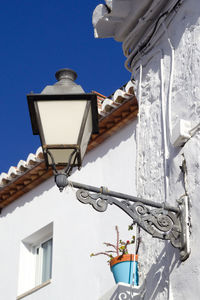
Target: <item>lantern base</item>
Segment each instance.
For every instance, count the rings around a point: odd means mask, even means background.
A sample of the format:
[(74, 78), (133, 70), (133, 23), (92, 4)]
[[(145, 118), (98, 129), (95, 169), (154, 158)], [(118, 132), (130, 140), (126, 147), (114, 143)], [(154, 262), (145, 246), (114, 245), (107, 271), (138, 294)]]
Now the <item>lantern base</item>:
[(60, 191), (61, 192), (62, 192), (64, 188), (68, 186), (68, 181), (67, 177), (68, 178), (67, 174), (66, 174), (62, 172), (61, 173), (57, 173), (55, 176), (55, 180), (56, 184)]

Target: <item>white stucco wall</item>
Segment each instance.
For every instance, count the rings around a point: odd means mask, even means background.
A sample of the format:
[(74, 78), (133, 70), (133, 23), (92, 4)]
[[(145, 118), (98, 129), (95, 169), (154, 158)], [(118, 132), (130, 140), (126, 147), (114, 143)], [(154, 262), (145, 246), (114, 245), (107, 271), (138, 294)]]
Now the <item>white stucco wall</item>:
[[(82, 204), (76, 200), (75, 192), (69, 188), (61, 194), (55, 185), (53, 177), (5, 208), (0, 216), (0, 231), (1, 241), (0, 254), (1, 258), (0, 279), (0, 299), (5, 300), (11, 300), (16, 299), (18, 287), (20, 248), (21, 241), (53, 221), (53, 259), (52, 282), (45, 287), (26, 297), (27, 300), (36, 300), (55, 299), (59, 300), (68, 299), (97, 300), (114, 285), (114, 280), (107, 264), (105, 257), (98, 257), (90, 258), (90, 253), (105, 249), (102, 242), (116, 242), (116, 236), (114, 226), (119, 225), (121, 236), (126, 238), (131, 235), (127, 230), (130, 218), (114, 206), (110, 206), (106, 212), (102, 213), (96, 212), (91, 206)], [(71, 180), (97, 186), (105, 185), (114, 190), (135, 195), (135, 153), (136, 149), (135, 136), (136, 120), (114, 135), (97, 148), (86, 155), (84, 165), (81, 171), (77, 171), (71, 176)]]
[[(181, 119), (192, 121), (192, 128), (199, 123), (200, 112), (199, 108), (200, 102), (199, 90), (200, 84), (199, 72), (200, 66), (199, 56), (200, 50), (200, 6), (198, 0), (190, 0), (183, 3), (167, 30), (152, 51), (157, 53), (152, 56), (148, 54), (151, 58), (145, 65), (145, 56), (141, 58), (141, 66), (140, 71), (132, 70), (138, 85), (137, 93), (139, 101), (139, 119), (138, 172), (138, 195), (163, 202), (166, 188), (168, 203), (174, 204), (185, 192), (183, 177), (180, 167), (183, 161), (183, 153), (186, 159), (187, 173), (186, 187), (191, 203), (191, 218), (192, 224), (191, 245), (191, 255), (184, 263), (180, 263), (178, 251), (165, 242), (155, 241), (144, 235), (140, 251), (142, 276), (146, 278), (147, 295), (145, 299), (171, 299), (179, 300), (187, 299), (198, 300), (200, 292), (200, 266), (198, 262), (198, 251), (200, 247), (199, 204), (199, 159), (200, 137), (199, 131), (187, 142), (183, 148), (175, 148), (168, 141), (166, 149), (166, 174), (164, 168), (164, 131), (162, 119), (162, 99), (164, 114), (166, 118), (166, 136), (170, 137), (170, 129)], [(174, 48), (174, 62), (169, 39)], [(140, 86), (139, 78), (142, 71), (142, 81)], [(170, 79), (172, 84), (171, 97), (170, 96)], [(161, 60), (163, 51), (163, 62)], [(141, 86), (141, 97), (139, 91)], [(163, 63), (163, 71), (161, 68)]]

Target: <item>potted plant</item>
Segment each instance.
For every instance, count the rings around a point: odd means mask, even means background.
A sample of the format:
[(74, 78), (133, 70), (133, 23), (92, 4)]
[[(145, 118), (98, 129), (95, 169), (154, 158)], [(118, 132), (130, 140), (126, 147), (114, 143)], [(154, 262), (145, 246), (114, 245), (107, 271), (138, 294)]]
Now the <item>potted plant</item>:
[[(127, 283), (130, 284), (134, 284), (136, 287), (138, 284), (138, 254), (137, 254), (139, 246), (139, 238), (138, 240), (138, 244), (136, 248), (135, 254), (129, 254), (128, 251), (128, 246), (135, 243), (135, 236), (132, 236), (130, 242), (128, 239), (126, 242), (119, 239), (119, 233), (118, 226), (115, 226), (117, 237), (116, 245), (110, 243), (104, 242), (105, 245), (112, 248), (112, 250), (107, 250), (103, 252), (93, 253), (90, 255), (91, 257), (101, 255), (105, 255), (109, 258), (108, 262), (110, 266), (112, 272), (116, 283), (121, 282)], [(133, 229), (133, 225), (129, 225), (129, 230)]]

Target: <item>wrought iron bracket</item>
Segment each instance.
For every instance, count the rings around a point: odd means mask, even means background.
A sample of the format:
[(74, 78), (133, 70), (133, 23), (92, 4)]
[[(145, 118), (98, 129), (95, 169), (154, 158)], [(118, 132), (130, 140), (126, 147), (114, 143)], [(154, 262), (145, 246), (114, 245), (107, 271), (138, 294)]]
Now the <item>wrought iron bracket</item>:
[(106, 211), (108, 205), (114, 205), (118, 207), (131, 217), (134, 223), (136, 223), (143, 229), (153, 237), (165, 240), (169, 240), (174, 247), (180, 249), (180, 260), (183, 261), (187, 259), (190, 253), (189, 240), (190, 223), (189, 212), (189, 203), (188, 196), (183, 196), (178, 202), (177, 207), (170, 206), (165, 203), (159, 203), (144, 199), (108, 190), (108, 189), (104, 187), (98, 188), (73, 182), (69, 182), (73, 187), (78, 188), (76, 195), (77, 199), (82, 203), (91, 205), (96, 211), (101, 212)]

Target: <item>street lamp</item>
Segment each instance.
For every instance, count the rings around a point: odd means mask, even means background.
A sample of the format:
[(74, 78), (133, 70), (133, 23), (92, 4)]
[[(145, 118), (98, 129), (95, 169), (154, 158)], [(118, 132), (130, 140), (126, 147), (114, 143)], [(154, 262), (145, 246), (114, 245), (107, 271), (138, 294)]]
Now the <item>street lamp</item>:
[[(52, 166), (55, 176), (55, 180), (61, 192), (66, 185), (68, 177), (74, 167), (80, 168), (87, 148), (88, 143), (92, 133), (98, 133), (98, 123), (97, 102), (97, 98), (95, 94), (86, 94), (82, 88), (74, 82), (77, 76), (75, 71), (68, 69), (60, 69), (55, 75), (58, 81), (52, 86), (45, 87), (41, 94), (31, 94), (27, 95), (29, 109), (33, 132), (33, 134), (39, 134), (47, 167)], [(65, 166), (60, 172), (59, 168)]]
[[(92, 133), (98, 133), (97, 97), (93, 94), (85, 94), (82, 88), (74, 82), (77, 76), (75, 72), (69, 69), (62, 69), (55, 74), (58, 82), (51, 86), (45, 87), (41, 94), (31, 94), (27, 95), (29, 109), (33, 132), (40, 135), (41, 142), (47, 167), (51, 166), (54, 172), (56, 183), (61, 192), (69, 183), (68, 179), (73, 168), (76, 167), (80, 168)], [(183, 261), (187, 259), (190, 253), (189, 242), (190, 219), (189, 216), (189, 200), (186, 194), (178, 202), (177, 207), (171, 206), (165, 203), (161, 203), (109, 190), (104, 187), (99, 188), (74, 182), (71, 182), (73, 186), (78, 189), (76, 193), (77, 199), (84, 204), (90, 204), (96, 210), (100, 212), (104, 212), (108, 206), (114, 204), (126, 213), (136, 223), (153, 237), (165, 240), (169, 240), (174, 247), (180, 249), (180, 259)]]

